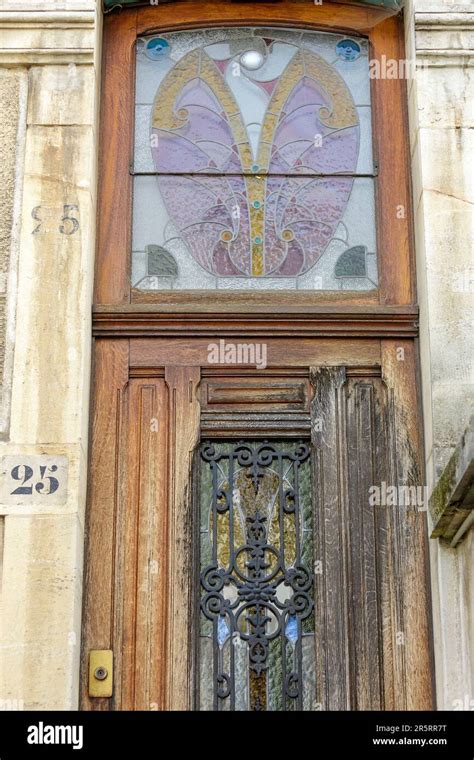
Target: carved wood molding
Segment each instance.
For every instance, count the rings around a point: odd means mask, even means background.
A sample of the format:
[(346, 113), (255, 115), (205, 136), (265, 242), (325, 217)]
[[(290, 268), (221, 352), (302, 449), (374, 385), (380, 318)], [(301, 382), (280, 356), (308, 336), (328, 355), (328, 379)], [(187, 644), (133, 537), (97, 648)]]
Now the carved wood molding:
[(195, 571), (196, 561), (194, 554), (192, 498), (192, 472), (193, 454), (198, 444), (200, 407), (197, 392), (200, 379), (199, 367), (167, 367), (165, 371), (165, 382), (168, 388), (169, 449), (168, 470), (168, 582), (167, 590), (168, 610), (166, 659), (167, 665), (166, 709), (177, 710), (190, 710), (192, 705), (194, 676), (192, 670), (193, 635), (192, 612), (194, 607), (192, 578)]
[(252, 303), (252, 311), (243, 308), (241, 312), (212, 311), (212, 302), (206, 304), (203, 298), (203, 307), (198, 311), (176, 311), (176, 305), (162, 308), (143, 306), (95, 306), (93, 314), (93, 334), (98, 337), (189, 337), (231, 335), (237, 336), (320, 337), (392, 337), (409, 338), (418, 336), (418, 308), (413, 306), (385, 306), (373, 305), (338, 307), (304, 305), (304, 310), (295, 305), (289, 310), (267, 309)]

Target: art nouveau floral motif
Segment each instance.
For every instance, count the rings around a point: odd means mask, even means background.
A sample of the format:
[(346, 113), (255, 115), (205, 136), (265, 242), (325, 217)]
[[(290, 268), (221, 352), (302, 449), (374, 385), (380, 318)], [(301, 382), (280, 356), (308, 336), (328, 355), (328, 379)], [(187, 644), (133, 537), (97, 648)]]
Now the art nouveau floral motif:
[[(342, 217), (351, 192), (359, 151), (359, 119), (350, 91), (337, 70), (315, 52), (282, 37), (272, 36), (233, 39), (228, 43), (206, 45), (187, 52), (167, 73), (157, 91), (152, 116), (152, 152), (161, 194), (171, 220), (196, 262), (209, 272), (221, 276), (294, 277), (310, 270), (330, 242)], [(169, 44), (165, 40), (151, 49), (151, 56), (169, 55)], [(253, 106), (256, 118), (248, 117)]]
[[(375, 223), (375, 170), (372, 153), (372, 122), (367, 39), (328, 32), (254, 27), (236, 27), (173, 32), (141, 38), (137, 41), (131, 285), (141, 290), (372, 290), (378, 282)], [(360, 250), (358, 266), (348, 266), (347, 250)], [(163, 265), (157, 266), (157, 255), (148, 253), (160, 247)]]

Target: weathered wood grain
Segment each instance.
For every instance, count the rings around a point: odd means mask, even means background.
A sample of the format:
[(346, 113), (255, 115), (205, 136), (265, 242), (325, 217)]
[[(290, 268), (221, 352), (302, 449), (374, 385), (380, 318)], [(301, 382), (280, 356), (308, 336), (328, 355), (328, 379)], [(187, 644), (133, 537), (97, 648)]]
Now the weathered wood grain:
[(195, 603), (193, 582), (196, 564), (194, 533), (196, 529), (193, 512), (192, 485), (191, 479), (193, 456), (199, 440), (199, 403), (197, 393), (200, 376), (199, 368), (193, 367), (179, 367), (167, 366), (165, 378), (168, 389), (169, 417), (169, 443), (168, 556), (168, 571), (167, 674), (166, 707), (172, 710), (190, 710), (193, 703), (194, 675), (194, 628), (193, 623)]
[[(403, 600), (401, 633), (403, 633), (406, 676), (405, 692), (406, 696), (406, 710), (434, 709), (434, 665), (432, 648), (431, 603), (428, 552), (427, 503), (420, 507), (398, 508), (399, 532), (399, 565), (391, 583), (401, 586)], [(412, 341), (382, 341), (382, 376), (393, 400), (392, 438), (388, 445), (393, 461), (394, 482), (401, 486), (422, 486), (425, 482), (423, 467), (423, 450), (420, 397), (417, 376), (416, 347)]]
[(130, 380), (129, 395), (128, 433), (126, 441), (126, 466), (123, 473), (125, 498), (117, 532), (117, 547), (120, 557), (116, 574), (117, 605), (122, 607), (121, 624), (117, 626), (114, 647), (117, 659), (121, 660), (120, 683), (116, 683), (117, 695), (115, 699), (115, 709), (134, 710), (164, 710), (166, 674), (167, 565), (167, 472), (168, 460), (167, 389), (163, 379), (141, 380)]
[[(415, 300), (414, 279), (414, 254), (411, 224), (412, 213), (407, 118), (406, 83), (403, 78), (380, 78), (371, 80), (374, 154), (378, 165), (378, 176), (376, 182), (376, 217), (377, 227), (380, 303), (385, 304), (410, 304)], [(382, 58), (399, 62), (405, 58), (403, 32), (399, 17), (394, 16), (375, 26), (370, 36), (371, 57), (381, 62)]]
[[(373, 365), (380, 364), (380, 341), (375, 339), (358, 340), (353, 338), (320, 340), (307, 338), (291, 339), (265, 338), (256, 334), (254, 340), (264, 340), (267, 345), (267, 368), (306, 368), (313, 365)], [(184, 366), (199, 366), (205, 370), (218, 365), (209, 365), (208, 360), (209, 338), (176, 338), (172, 340), (164, 338), (131, 340), (131, 365), (135, 370), (140, 367), (161, 367), (169, 365)], [(226, 365), (227, 371), (233, 371), (238, 367)], [(235, 336), (228, 336), (229, 341), (235, 340)], [(264, 373), (268, 370), (259, 370), (259, 373)]]
[(122, 304), (130, 301), (130, 280), (129, 276), (130, 262), (132, 183), (130, 172), (133, 136), (136, 21), (136, 8), (125, 12), (104, 17), (104, 31), (99, 152), (98, 223), (94, 300), (98, 303)]
[(315, 535), (315, 559), (321, 561), (321, 574), (316, 573), (316, 629), (322, 632), (316, 643), (319, 700), (323, 709), (377, 710), (433, 709), (429, 590), (429, 581), (426, 571), (427, 552), (423, 513), (414, 508), (385, 503), (371, 504), (369, 497), (371, 486), (400, 486), (420, 483), (417, 407), (413, 379), (407, 380), (413, 370), (413, 355), (407, 357), (409, 366), (394, 366), (394, 345), (386, 348), (383, 377), (347, 377), (343, 368), (315, 368), (311, 372), (314, 395), (312, 407), (312, 426), (314, 451)]
[(315, 624), (316, 636), (317, 700), (323, 710), (350, 710), (351, 702), (349, 688), (349, 641), (347, 605), (347, 532), (349, 528), (345, 514), (345, 485), (344, 432), (341, 428), (341, 412), (342, 390), (345, 379), (344, 367), (311, 369), (310, 376), (314, 391), (312, 406), (312, 442), (314, 450), (313, 466), (315, 587)]
[(116, 608), (115, 593), (116, 525), (117, 515), (122, 498), (120, 474), (122, 465), (121, 441), (123, 434), (123, 417), (127, 402), (128, 362), (128, 341), (106, 341), (96, 340), (94, 355), (94, 388), (92, 410), (89, 483), (85, 557), (84, 600), (81, 681), (81, 703), (83, 709), (109, 710), (108, 699), (90, 700), (88, 696), (88, 654), (91, 649), (113, 649), (114, 627), (120, 626), (119, 612)]

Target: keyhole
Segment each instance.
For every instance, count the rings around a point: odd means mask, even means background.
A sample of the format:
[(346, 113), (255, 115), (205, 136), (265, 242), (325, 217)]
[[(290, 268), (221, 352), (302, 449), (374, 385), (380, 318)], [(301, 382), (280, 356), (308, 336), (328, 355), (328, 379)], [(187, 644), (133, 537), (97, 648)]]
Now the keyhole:
[(108, 675), (108, 670), (104, 667), (97, 667), (94, 672), (94, 675), (96, 679), (102, 681), (106, 679)]

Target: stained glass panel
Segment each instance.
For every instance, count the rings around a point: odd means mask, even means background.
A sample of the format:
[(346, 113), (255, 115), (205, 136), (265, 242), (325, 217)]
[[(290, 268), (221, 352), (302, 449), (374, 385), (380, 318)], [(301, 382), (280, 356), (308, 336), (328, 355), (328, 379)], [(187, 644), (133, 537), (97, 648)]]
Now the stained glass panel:
[[(373, 166), (367, 39), (330, 33), (265, 28), (237, 28), (177, 32), (138, 40), (137, 58), (132, 286), (144, 290), (179, 289), (371, 289), (377, 286)], [(348, 276), (336, 275), (336, 263), (344, 252), (357, 246), (364, 251), (364, 263)], [(160, 266), (150, 265), (151, 249)]]
[(199, 704), (201, 710), (315, 710), (315, 658), (313, 580), (313, 537), (309, 450), (305, 442), (206, 442), (201, 448), (200, 517), (200, 593)]

